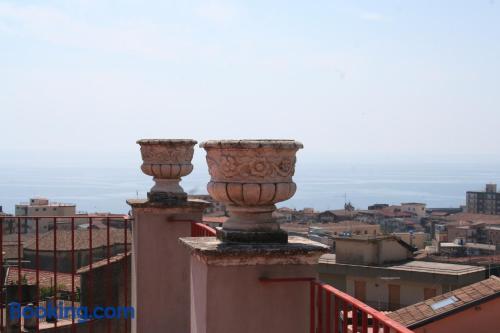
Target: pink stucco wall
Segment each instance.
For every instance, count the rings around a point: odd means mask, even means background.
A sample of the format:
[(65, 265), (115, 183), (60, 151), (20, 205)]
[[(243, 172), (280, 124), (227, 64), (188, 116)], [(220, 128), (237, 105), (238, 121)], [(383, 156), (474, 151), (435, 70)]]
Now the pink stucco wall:
[(487, 333), (500, 332), (500, 298), (497, 298), (475, 306), (433, 322), (421, 327), (414, 329), (415, 333), (482, 333)]
[(133, 213), (134, 217), (133, 228), (132, 283), (132, 304), (136, 310), (136, 317), (132, 322), (132, 332), (171, 332), (180, 333), (189, 332), (190, 314), (190, 299), (189, 278), (190, 262), (189, 255), (177, 240), (181, 237), (191, 236), (191, 223), (201, 221), (202, 206), (197, 207), (172, 207), (152, 208), (134, 207)]
[(316, 265), (256, 265), (216, 266), (208, 265), (193, 256), (191, 260), (192, 270), (191, 277), (192, 299), (191, 310), (192, 316), (191, 333), (242, 333), (249, 332), (269, 333), (274, 332), (301, 333), (308, 332), (309, 322), (309, 282), (292, 282), (264, 283), (259, 281), (259, 277), (311, 277), (316, 275)]

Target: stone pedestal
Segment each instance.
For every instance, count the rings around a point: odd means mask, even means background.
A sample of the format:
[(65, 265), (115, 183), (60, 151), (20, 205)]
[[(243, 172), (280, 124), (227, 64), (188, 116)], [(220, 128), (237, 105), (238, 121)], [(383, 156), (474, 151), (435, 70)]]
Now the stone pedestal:
[[(224, 243), (214, 237), (193, 238), (189, 237), (180, 240), (188, 249), (191, 255), (191, 270), (190, 274), (191, 296), (191, 333), (269, 333), (274, 332), (301, 333), (308, 332), (309, 327), (310, 295), (310, 284), (307, 280), (301, 281), (296, 278), (314, 278), (317, 274), (317, 265), (319, 257), (328, 250), (326, 246), (301, 237), (289, 237), (287, 244), (246, 244)], [(286, 281), (266, 283), (260, 280), (278, 278)]]
[(189, 332), (190, 313), (189, 278), (189, 257), (185, 250), (179, 242), (179, 237), (189, 237), (191, 233), (191, 222), (201, 222), (203, 210), (208, 204), (200, 200), (166, 200), (162, 201), (134, 200), (126, 201), (132, 208), (133, 219), (132, 272), (132, 304), (135, 308), (136, 314), (135, 318), (132, 322), (132, 332), (171, 332), (180, 333)]

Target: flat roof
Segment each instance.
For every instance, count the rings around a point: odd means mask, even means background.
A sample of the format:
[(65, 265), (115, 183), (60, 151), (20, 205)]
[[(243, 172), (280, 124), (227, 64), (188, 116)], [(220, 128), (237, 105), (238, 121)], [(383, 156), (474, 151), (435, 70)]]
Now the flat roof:
[(473, 266), (469, 265), (453, 264), (433, 262), (419, 261), (410, 261), (399, 265), (395, 265), (387, 268), (395, 270), (416, 271), (429, 273), (442, 274), (466, 274), (480, 271), (484, 271), (484, 267)]
[(451, 242), (442, 242), (440, 243), (440, 247), (442, 247), (459, 248), (463, 247), (463, 245), (458, 244)]
[(404, 271), (448, 275), (461, 275), (484, 271), (484, 267), (468, 265), (421, 261), (416, 260), (398, 264), (379, 266), (372, 266), (340, 263), (336, 263), (336, 254), (326, 254), (320, 257), (319, 262), (321, 264), (367, 267), (378, 269), (384, 269), (396, 271)]
[(21, 203), (14, 205), (17, 207), (26, 207), (24, 206), (33, 207), (71, 207), (76, 206), (76, 204), (66, 203), (50, 202), (46, 204), (25, 203)]

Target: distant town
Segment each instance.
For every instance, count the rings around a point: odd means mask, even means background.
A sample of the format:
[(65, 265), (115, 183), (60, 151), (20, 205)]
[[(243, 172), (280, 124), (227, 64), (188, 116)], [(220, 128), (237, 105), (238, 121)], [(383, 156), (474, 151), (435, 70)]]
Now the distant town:
[[(366, 209), (357, 209), (348, 201), (342, 209), (318, 211), (312, 208), (294, 209), (284, 207), (278, 208), (274, 213), (282, 228), (292, 234), (304, 236), (330, 246), (334, 252), (336, 240), (350, 238), (371, 238), (386, 235), (395, 236), (417, 249), (416, 258), (420, 259), (462, 262), (466, 261), (485, 262), (500, 261), (500, 256), (496, 257), (500, 247), (500, 193), (498, 193), (496, 184), (486, 184), (485, 191), (479, 192), (468, 191), (465, 195), (467, 205), (454, 208), (427, 207), (425, 203), (409, 202), (394, 205), (375, 203)], [(199, 195), (194, 197), (211, 201), (211, 206), (205, 210), (204, 221), (214, 226), (220, 226), (228, 217), (224, 205), (213, 201), (209, 196)]]
[[(407, 202), (396, 205), (375, 203), (366, 209), (358, 209), (348, 202), (341, 209), (318, 211), (312, 208), (294, 209), (283, 207), (276, 209), (273, 216), (290, 236), (301, 236), (328, 246), (330, 252), (320, 257), (318, 269), (319, 278), (377, 310), (389, 312), (389, 316), (409, 327), (422, 318), (409, 318), (401, 315), (420, 302), (479, 283), (500, 275), (500, 195), (495, 184), (487, 184), (484, 192), (466, 192), (466, 206), (453, 208), (427, 207), (425, 203)], [(124, 288), (123, 284), (131, 279), (129, 264), (124, 265), (131, 245), (130, 227), (124, 224), (124, 215), (109, 213), (78, 213), (75, 204), (53, 202), (46, 198), (32, 198), (28, 202), (15, 205), (15, 215), (5, 214), (0, 207), (5, 285), (12, 286), (19, 283), (19, 276), (27, 286), (40, 285), (46, 294), (37, 295), (48, 300), (53, 296), (66, 302), (75, 301), (74, 290), (78, 289), (77, 301), (81, 302), (100, 295), (107, 287), (96, 282), (91, 288), (85, 286), (89, 273), (100, 274), (98, 270), (108, 267), (125, 280), (113, 285), (113, 294)], [(190, 195), (189, 200), (209, 202), (203, 212), (202, 223), (213, 228), (221, 227), (229, 218), (225, 205), (214, 200), (208, 195)], [(51, 281), (56, 270), (59, 281), (57, 287)], [(6, 297), (15, 300), (19, 295), (8, 291)], [(36, 282), (35, 272), (44, 279)], [(57, 236), (57, 248), (52, 247)], [(115, 304), (124, 303), (117, 298)], [(17, 268), (22, 261), (22, 270)], [(492, 281), (500, 284), (500, 279)]]

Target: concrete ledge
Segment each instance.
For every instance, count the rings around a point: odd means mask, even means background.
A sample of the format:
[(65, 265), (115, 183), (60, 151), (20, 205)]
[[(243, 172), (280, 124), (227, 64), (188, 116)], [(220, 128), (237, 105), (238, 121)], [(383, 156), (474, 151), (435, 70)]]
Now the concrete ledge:
[(193, 256), (210, 265), (223, 266), (273, 265), (282, 264), (317, 264), (320, 256), (328, 251), (328, 246), (310, 240), (302, 237), (289, 236), (287, 244), (237, 243), (225, 243), (214, 237), (192, 237), (180, 238), (180, 242), (185, 245)]

